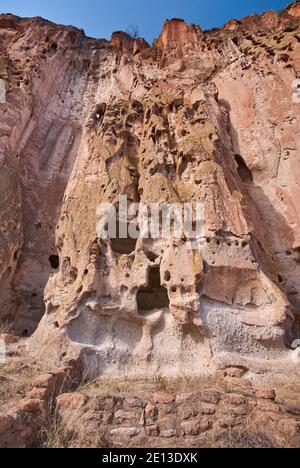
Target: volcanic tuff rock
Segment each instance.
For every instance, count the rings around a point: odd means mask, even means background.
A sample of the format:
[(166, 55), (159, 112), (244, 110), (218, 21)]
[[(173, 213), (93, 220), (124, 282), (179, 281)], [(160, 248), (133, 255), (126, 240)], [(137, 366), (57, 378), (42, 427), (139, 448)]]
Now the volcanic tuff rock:
[[(206, 31), (177, 19), (167, 21), (160, 36), (151, 47), (142, 39), (133, 39), (121, 32), (114, 33), (111, 41), (91, 39), (75, 28), (56, 25), (40, 18), (23, 19), (10, 15), (0, 15), (0, 80), (6, 91), (6, 102), (0, 102), (0, 288), (0, 317), (14, 320), (15, 331), (24, 336), (34, 334), (28, 343), (32, 352), (38, 350), (45, 359), (59, 361), (62, 356), (81, 356), (89, 375), (137, 376), (158, 373), (166, 375), (194, 375), (213, 370), (216, 363), (253, 366), (268, 360), (270, 367), (283, 366), (288, 369), (300, 360), (288, 347), (299, 335), (300, 285), (299, 186), (299, 108), (296, 78), (300, 78), (300, 36), (299, 3), (295, 3), (279, 14), (272, 11), (228, 23), (223, 29)], [(134, 240), (118, 238), (105, 241), (97, 238), (96, 225), (100, 221), (95, 212), (100, 203), (118, 203), (120, 194), (125, 194), (130, 202), (205, 203), (205, 242), (200, 250), (186, 249), (187, 239)]]

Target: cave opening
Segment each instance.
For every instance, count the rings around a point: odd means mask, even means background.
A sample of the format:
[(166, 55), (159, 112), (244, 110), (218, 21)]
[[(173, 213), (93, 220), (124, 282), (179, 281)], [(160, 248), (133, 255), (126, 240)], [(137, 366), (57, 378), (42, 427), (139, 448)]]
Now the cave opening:
[(238, 166), (238, 173), (241, 179), (247, 184), (249, 184), (253, 182), (253, 177), (251, 172), (241, 155), (237, 155), (236, 153), (235, 158), (236, 162)]
[(57, 255), (50, 255), (49, 258), (49, 262), (51, 266), (51, 268), (57, 270), (59, 267), (59, 256)]
[(170, 303), (168, 293), (165, 287), (161, 285), (160, 269), (157, 265), (156, 267), (150, 268), (148, 281), (148, 285), (146, 288), (140, 289), (137, 295), (137, 299), (138, 311), (141, 316), (150, 311), (158, 309), (168, 308)]
[[(129, 235), (128, 224), (119, 222), (117, 223), (116, 236), (111, 238), (111, 244), (112, 250), (116, 253), (120, 255), (131, 255), (136, 250), (137, 238), (134, 238)], [(126, 236), (123, 237), (123, 233), (127, 233)], [(121, 234), (122, 231), (122, 236)]]

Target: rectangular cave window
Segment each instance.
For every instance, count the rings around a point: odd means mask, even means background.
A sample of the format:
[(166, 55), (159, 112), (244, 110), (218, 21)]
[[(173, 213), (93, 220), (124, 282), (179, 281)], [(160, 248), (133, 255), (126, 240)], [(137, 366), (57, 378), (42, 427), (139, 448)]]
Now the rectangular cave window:
[(142, 315), (150, 311), (164, 308), (168, 308), (170, 303), (168, 293), (165, 287), (161, 286), (160, 269), (157, 265), (157, 267), (151, 268), (149, 272), (148, 286), (144, 289), (140, 289), (137, 295), (138, 314)]

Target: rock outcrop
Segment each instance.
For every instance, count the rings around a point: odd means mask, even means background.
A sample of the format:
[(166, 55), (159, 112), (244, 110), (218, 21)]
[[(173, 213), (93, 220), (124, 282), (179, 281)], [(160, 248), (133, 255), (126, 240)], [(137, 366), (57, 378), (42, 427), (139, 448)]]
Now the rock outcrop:
[[(81, 356), (87, 375), (136, 376), (155, 375), (196, 375), (214, 371), (217, 363), (289, 369), (300, 363), (291, 348), (293, 341), (299, 338), (300, 297), (299, 178), (299, 120), (300, 36), (299, 3), (295, 3), (280, 14), (269, 12), (228, 23), (223, 29), (206, 31), (177, 19), (167, 21), (160, 36), (151, 47), (142, 39), (133, 39), (124, 33), (114, 33), (111, 41), (89, 39), (76, 28), (55, 25), (40, 18), (22, 19), (9, 15), (0, 15), (0, 78), (5, 84), (5, 102), (0, 103), (0, 288), (0, 317), (13, 319), (16, 332), (24, 336), (33, 335), (28, 343), (30, 350), (57, 364), (61, 358)], [(126, 195), (129, 203), (203, 204), (205, 227), (200, 248), (188, 248), (187, 238), (123, 239), (119, 232), (113, 238), (99, 239), (96, 229), (100, 219), (98, 207), (102, 203), (119, 204), (119, 195)]]

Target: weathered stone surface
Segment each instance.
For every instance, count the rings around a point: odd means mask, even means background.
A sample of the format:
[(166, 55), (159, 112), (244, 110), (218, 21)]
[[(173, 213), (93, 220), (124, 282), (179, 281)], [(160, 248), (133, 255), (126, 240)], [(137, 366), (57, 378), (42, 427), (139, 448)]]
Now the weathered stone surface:
[(225, 370), (225, 374), (227, 377), (234, 378), (242, 378), (245, 373), (244, 369), (236, 368), (232, 367), (234, 368), (228, 368)]
[(300, 423), (299, 421), (295, 421), (288, 419), (283, 419), (279, 421), (278, 426), (278, 430), (282, 432), (285, 436), (292, 437), (296, 436), (300, 434)]
[(258, 388), (260, 389), (256, 389), (256, 396), (259, 398), (266, 400), (275, 400), (276, 398), (276, 393), (274, 389), (266, 388)]
[(206, 403), (215, 405), (219, 403), (221, 396), (219, 392), (215, 391), (202, 391), (200, 394), (200, 399), (204, 402)]
[(71, 393), (67, 394), (64, 394), (60, 395), (57, 399), (57, 405), (59, 409), (76, 410), (74, 409), (82, 408), (85, 404), (87, 400), (86, 396), (83, 395), (79, 393)]
[(202, 418), (187, 422), (181, 424), (181, 427), (184, 435), (189, 436), (196, 436), (208, 430), (212, 427), (212, 423), (211, 422), (208, 418), (204, 417), (205, 418)]
[(139, 428), (133, 427), (131, 428), (118, 428), (111, 430), (110, 434), (114, 437), (129, 438), (135, 437), (135, 436), (139, 435), (140, 431)]
[(42, 400), (38, 399), (23, 399), (25, 400), (21, 400), (18, 404), (18, 408), (20, 412), (28, 414), (36, 414), (38, 415), (42, 413), (43, 409), (43, 404)]
[(176, 396), (165, 393), (155, 393), (153, 397), (153, 401), (156, 403), (160, 403), (169, 405), (175, 402)]
[(17, 342), (18, 340), (18, 338), (16, 336), (8, 334), (0, 334), (0, 340), (4, 342), (7, 345), (9, 345)]
[[(298, 354), (287, 349), (297, 339), (300, 304), (299, 215), (299, 105), (296, 79), (300, 74), (299, 3), (294, 3), (279, 15), (272, 11), (229, 22), (224, 28), (205, 32), (179, 19), (168, 20), (152, 48), (141, 38), (135, 39), (122, 32), (114, 33), (110, 41), (91, 39), (75, 28), (56, 25), (39, 18), (21, 19), (12, 15), (0, 15), (1, 74), (5, 95), (0, 104), (0, 317), (13, 319), (16, 332), (25, 337), (35, 332), (28, 344), (31, 351), (50, 364), (60, 365), (62, 359), (80, 359), (86, 376), (135, 377), (213, 374), (218, 356), (229, 355), (229, 367), (245, 365), (250, 369), (265, 362), (288, 373), (300, 362)], [(118, 205), (120, 195), (126, 195), (130, 203), (203, 203), (205, 226), (200, 247), (192, 248), (186, 235), (179, 238), (144, 239), (140, 230), (137, 241), (125, 239), (118, 232), (116, 238), (99, 239), (96, 226), (104, 218), (98, 208), (103, 202)], [(228, 370), (227, 378), (241, 378), (240, 370)], [(218, 398), (207, 397), (203, 403), (218, 404)]]
[[(202, 447), (218, 445), (218, 434), (225, 439), (229, 437), (231, 445), (239, 447), (241, 443), (246, 443), (251, 447), (263, 448), (266, 437), (270, 444), (280, 447), (297, 447), (299, 442), (300, 426), (299, 416), (288, 412), (279, 403), (256, 399), (256, 395), (245, 397), (245, 405), (229, 405), (231, 395), (224, 391), (219, 392), (220, 401), (219, 405), (203, 404), (202, 393), (195, 391), (192, 399), (194, 407), (187, 408), (185, 401), (170, 406), (170, 414), (163, 417), (158, 416), (157, 408), (161, 403), (153, 405), (154, 395), (142, 393), (143, 400), (139, 398), (99, 396), (93, 394), (90, 384), (87, 391), (63, 394), (56, 398), (32, 396), (18, 403), (9, 413), (0, 415), (0, 447), (38, 447), (43, 441), (41, 437), (53, 418), (53, 430), (57, 430), (59, 417), (59, 431), (65, 430), (64, 447), (69, 435), (71, 444), (78, 442), (93, 446), (103, 436), (102, 442), (109, 446), (128, 447), (178, 447)], [(245, 441), (239, 441), (241, 434), (248, 434)], [(152, 414), (153, 422), (148, 419)], [(205, 407), (205, 411), (197, 410)], [(132, 409), (132, 402), (136, 403)], [(42, 388), (34, 390), (46, 390)]]
[(244, 405), (246, 401), (244, 397), (240, 395), (236, 394), (226, 394), (223, 399), (223, 402), (228, 405), (231, 405), (240, 406)]

